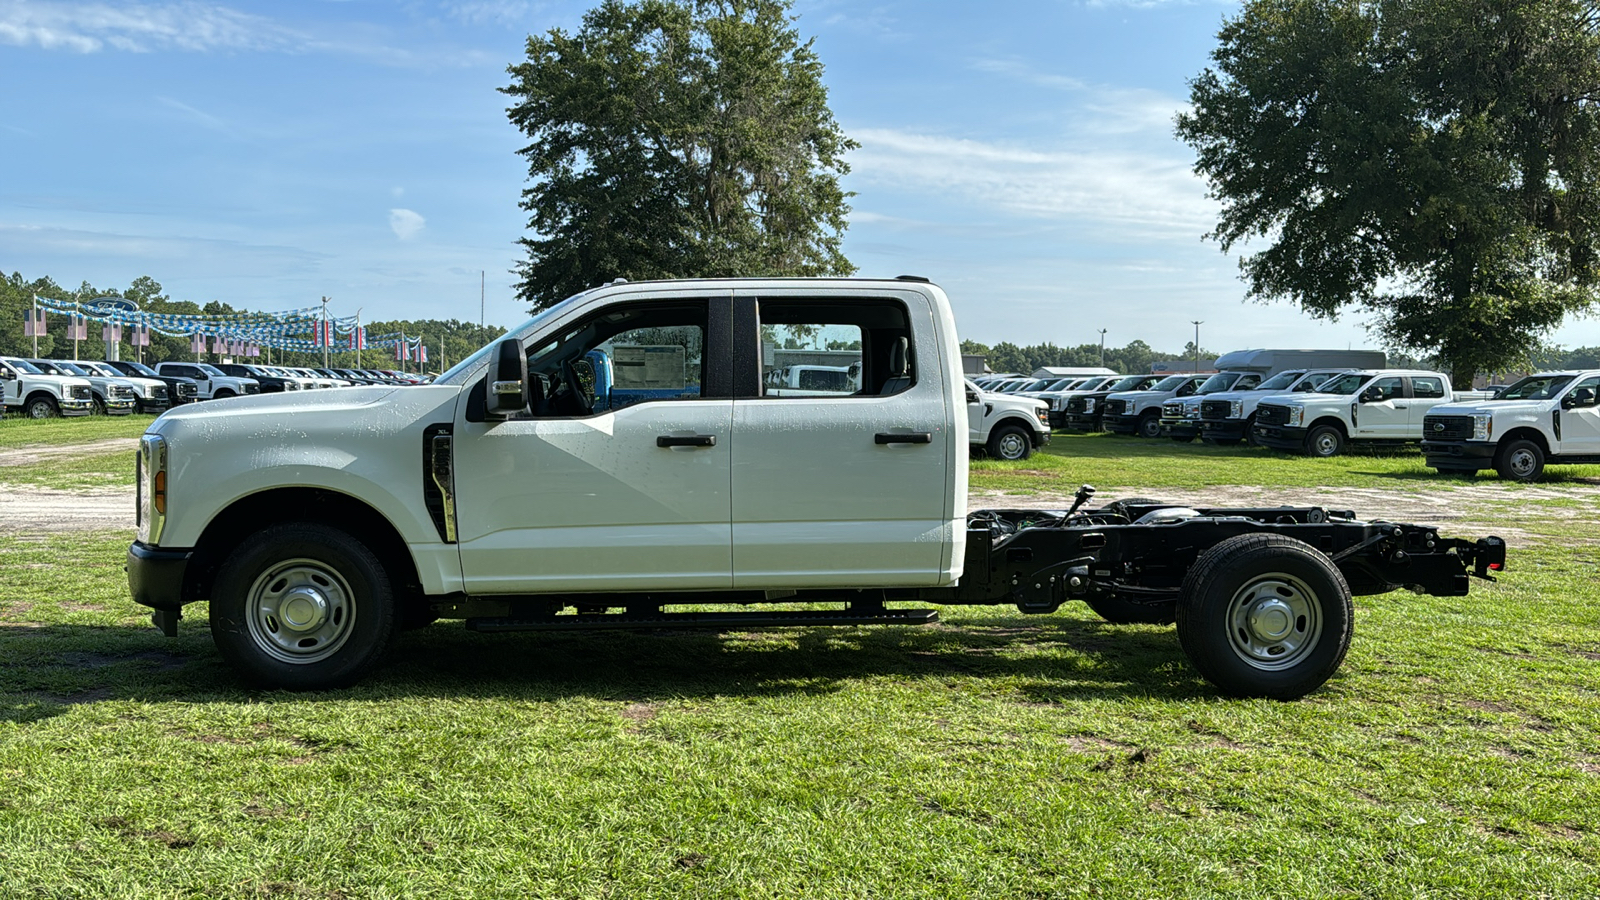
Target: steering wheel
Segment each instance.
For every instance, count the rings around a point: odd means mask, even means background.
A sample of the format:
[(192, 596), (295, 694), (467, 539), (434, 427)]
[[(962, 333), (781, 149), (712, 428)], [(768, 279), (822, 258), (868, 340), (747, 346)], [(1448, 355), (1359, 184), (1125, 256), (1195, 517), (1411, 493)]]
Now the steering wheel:
[(592, 363), (586, 359), (563, 360), (561, 364), (562, 376), (572, 400), (582, 416), (592, 414), (596, 398), (595, 389), (595, 375)]

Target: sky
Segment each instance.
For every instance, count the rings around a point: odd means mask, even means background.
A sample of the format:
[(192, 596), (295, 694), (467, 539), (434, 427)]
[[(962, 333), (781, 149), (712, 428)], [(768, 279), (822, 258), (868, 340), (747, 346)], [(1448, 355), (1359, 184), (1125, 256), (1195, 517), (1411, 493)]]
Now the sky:
[[(516, 206), (528, 174), (500, 92), (530, 33), (577, 29), (589, 4), (527, 0), (346, 0), (76, 2), (0, 1), (0, 271), (122, 288), (143, 274), (158, 279), (172, 298), (262, 310), (305, 308), (329, 296), (333, 315), (378, 319), (458, 318), (512, 326), (527, 317), (512, 288), (527, 216)], [(861, 148), (848, 155), (852, 212), (843, 250), (864, 276), (923, 275), (950, 293), (963, 339), (1070, 345), (1139, 341), (1177, 353), (1199, 333), (1204, 348), (1377, 346), (1358, 312), (1331, 323), (1312, 320), (1290, 305), (1246, 302), (1236, 260), (1204, 238), (1218, 212), (1171, 127), (1235, 3), (1210, 0), (987, 0), (794, 0), (798, 31), (815, 41), (835, 117)], [(1571, 321), (1552, 337), (1564, 347), (1600, 345), (1600, 320)]]

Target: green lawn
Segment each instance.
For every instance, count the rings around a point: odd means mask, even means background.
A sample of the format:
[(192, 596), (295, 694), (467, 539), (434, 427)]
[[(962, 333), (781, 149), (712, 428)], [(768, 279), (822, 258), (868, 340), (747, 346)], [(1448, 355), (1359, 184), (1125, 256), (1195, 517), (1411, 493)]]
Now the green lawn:
[(13, 413), (0, 418), (0, 450), (32, 446), (56, 446), (118, 438), (137, 438), (154, 420), (156, 416), (136, 413), (124, 416), (92, 416), (35, 420), (23, 418)]
[[(1477, 515), (1523, 531), (1508, 574), (1461, 599), (1394, 594), (1359, 599), (1354, 648), (1339, 675), (1317, 693), (1294, 703), (1221, 699), (1186, 666), (1170, 628), (1104, 625), (1079, 606), (1040, 618), (1003, 608), (947, 609), (938, 627), (479, 637), (450, 622), (405, 635), (393, 662), (355, 690), (305, 695), (241, 690), (211, 647), (200, 606), (169, 641), (127, 599), (122, 563), (129, 534), (0, 537), (0, 897), (841, 897), (1592, 897), (1600, 872), (1600, 595), (1594, 495), (1573, 491), (1480, 507)], [(1223, 483), (1243, 466), (1285, 484), (1310, 460), (1090, 437), (1066, 440), (1012, 470), (1060, 471), (1065, 490), (1084, 480), (1156, 488)], [(1337, 482), (1426, 491), (1435, 481), (1387, 476), (1414, 456), (1311, 463)], [(1045, 480), (982, 462), (973, 479)], [(1142, 454), (1126, 464), (1104, 447)]]

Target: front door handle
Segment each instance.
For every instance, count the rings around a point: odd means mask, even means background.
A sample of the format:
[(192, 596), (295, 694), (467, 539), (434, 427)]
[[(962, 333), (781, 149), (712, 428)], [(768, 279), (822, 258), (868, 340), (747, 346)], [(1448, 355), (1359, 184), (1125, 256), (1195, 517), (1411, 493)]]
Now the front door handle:
[(657, 437), (656, 444), (658, 448), (684, 447), (710, 447), (715, 445), (715, 435), (709, 434), (697, 434), (684, 436), (672, 435), (662, 435)]
[(874, 442), (879, 445), (896, 444), (931, 444), (933, 435), (929, 432), (907, 432), (903, 433), (876, 433)]

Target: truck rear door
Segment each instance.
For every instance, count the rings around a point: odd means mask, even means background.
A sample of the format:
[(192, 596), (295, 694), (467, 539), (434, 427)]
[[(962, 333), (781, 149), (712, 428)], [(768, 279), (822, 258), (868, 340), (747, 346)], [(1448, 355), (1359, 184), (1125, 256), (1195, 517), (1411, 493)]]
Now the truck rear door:
[[(966, 410), (951, 409), (947, 396), (960, 391), (959, 383), (948, 386), (933, 302), (917, 291), (865, 290), (847, 296), (800, 287), (735, 293), (735, 376), (732, 535), (735, 588), (863, 587), (940, 584), (960, 536), (952, 529), (951, 468), (967, 439)], [(860, 366), (859, 384), (777, 387), (767, 372), (793, 365)]]

